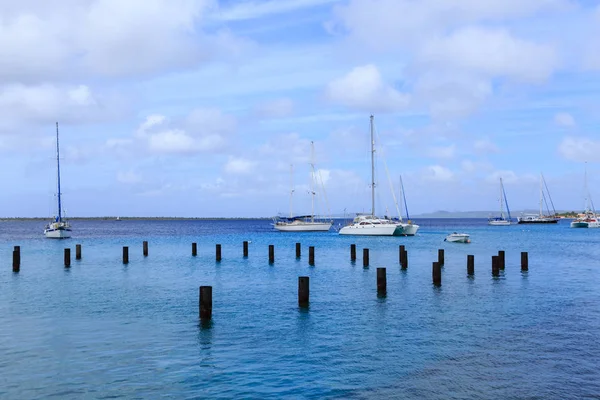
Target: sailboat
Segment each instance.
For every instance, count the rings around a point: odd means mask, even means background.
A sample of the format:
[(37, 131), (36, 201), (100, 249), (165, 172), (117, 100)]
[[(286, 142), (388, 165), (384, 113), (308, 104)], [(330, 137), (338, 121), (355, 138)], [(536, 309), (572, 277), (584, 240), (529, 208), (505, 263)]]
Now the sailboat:
[(59, 139), (58, 121), (56, 124), (56, 143), (57, 165), (57, 194), (58, 210), (57, 215), (52, 222), (48, 223), (44, 229), (44, 233), (47, 238), (55, 238), (59, 239), (71, 237), (71, 227), (68, 221), (63, 218), (62, 203), (61, 205), (60, 166)]
[(587, 181), (587, 162), (585, 168), (584, 180), (585, 202), (585, 207), (583, 215), (572, 221), (570, 225), (571, 228), (600, 228), (600, 222), (596, 213), (592, 199), (588, 188)]
[(401, 234), (401, 229), (399, 229), (399, 224), (386, 218), (380, 218), (375, 215), (375, 183), (374, 160), (375, 147), (374, 146), (374, 135), (373, 126), (374, 118), (371, 114), (370, 119), (371, 149), (371, 198), (372, 202), (370, 214), (358, 214), (354, 219), (352, 223), (339, 229), (339, 235), (358, 235), (381, 236), (392, 236)]
[[(311, 215), (304, 215), (294, 216), (292, 211), (293, 195), (295, 191), (293, 183), (293, 164), (291, 167), (291, 179), (290, 202), (290, 213), (289, 217), (285, 218), (278, 217), (275, 219), (274, 228), (280, 231), (304, 232), (329, 231), (333, 223), (332, 219), (324, 220), (320, 218), (315, 218), (314, 209), (316, 192), (315, 188), (316, 176), (314, 165), (314, 144), (311, 140), (311, 178), (310, 183), (311, 205)], [(323, 192), (324, 194), (324, 186), (321, 184)]]
[(399, 209), (398, 211), (399, 219), (396, 235), (407, 236), (414, 236), (417, 232), (419, 228), (419, 225), (412, 223), (409, 216), (404, 187), (403, 184), (402, 178), (400, 175), (400, 183), (401, 195), (402, 195), (401, 199), (405, 209), (407, 222), (403, 222), (402, 215)]
[[(508, 205), (504, 188), (502, 178), (500, 178), (500, 216), (496, 217), (490, 217), (488, 220), (488, 225), (499, 226), (507, 226), (511, 224), (511, 218), (510, 211)], [(504, 205), (506, 205), (507, 213), (508, 218), (506, 218), (504, 211)]]
[[(539, 214), (522, 214), (518, 219), (518, 224), (538, 224), (557, 223), (559, 219), (555, 216), (556, 214), (551, 197), (544, 179), (543, 174), (540, 173), (540, 191), (539, 210)], [(544, 190), (544, 186), (546, 188), (546, 192), (550, 201), (553, 211), (551, 215), (548, 208), (548, 215), (544, 215), (543, 210), (543, 206), (545, 202), (547, 207), (548, 205), (545, 198)]]

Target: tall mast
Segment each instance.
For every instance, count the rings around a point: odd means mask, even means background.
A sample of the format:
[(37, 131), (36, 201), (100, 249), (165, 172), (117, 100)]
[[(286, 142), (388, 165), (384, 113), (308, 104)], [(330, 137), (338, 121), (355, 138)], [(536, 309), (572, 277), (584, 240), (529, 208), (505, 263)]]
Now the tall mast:
[(502, 178), (500, 178), (500, 206), (501, 218), (504, 218), (503, 205), (503, 187)]
[(543, 177), (541, 173), (540, 174), (540, 215), (540, 219), (543, 215)]
[(370, 117), (370, 124), (371, 146), (371, 173), (372, 171), (371, 177), (372, 183), (371, 181), (372, 193), (372, 216), (375, 217), (375, 184), (374, 161), (374, 155), (375, 151), (374, 140), (374, 126), (373, 128), (374, 121), (374, 117), (372, 114)]
[(293, 218), (293, 209), (292, 211), (293, 201), (294, 186), (293, 177), (293, 164), (290, 164), (290, 209), (290, 218)]
[(314, 143), (315, 142), (311, 141), (311, 178), (310, 182), (311, 204), (311, 222), (314, 222), (314, 199), (315, 195), (314, 184), (315, 177), (314, 158)]
[(62, 213), (61, 198), (60, 175), (60, 166), (59, 143), (59, 139), (58, 122), (56, 122), (56, 139), (57, 161), (57, 183), (58, 195), (57, 193), (58, 201), (58, 221), (59, 223), (62, 219)]

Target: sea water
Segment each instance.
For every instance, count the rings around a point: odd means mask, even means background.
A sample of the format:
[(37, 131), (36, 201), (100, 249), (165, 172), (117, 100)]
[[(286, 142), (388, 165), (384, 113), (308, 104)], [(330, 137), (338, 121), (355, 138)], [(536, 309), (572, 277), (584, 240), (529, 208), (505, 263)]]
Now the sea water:
[[(210, 398), (345, 398), (454, 399), (493, 398), (600, 398), (600, 229), (570, 229), (567, 220), (554, 225), (487, 226), (484, 220), (446, 220), (420, 220), (421, 229), (416, 237), (356, 237), (327, 233), (286, 233), (274, 231), (268, 220), (180, 221), (74, 221), (72, 239), (52, 240), (43, 238), (43, 223), (32, 221), (0, 222), (0, 399), (54, 398), (67, 399), (94, 398)], [(198, 319), (198, 286), (213, 286), (213, 319), (204, 325)], [(297, 308), (298, 276), (310, 276), (310, 308)], [(432, 286), (431, 269), (439, 248), (445, 249), (442, 287)], [(491, 256), (506, 250), (506, 268), (498, 278), (491, 277)], [(376, 267), (387, 267), (387, 297), (377, 297)], [(470, 233), (471, 244), (443, 242), (444, 236), (454, 231)], [(11, 271), (13, 245), (21, 245), (21, 269), (18, 274)], [(398, 246), (402, 244), (408, 249), (409, 265), (406, 271), (399, 269)], [(466, 276), (466, 255), (475, 255), (475, 277)], [(529, 252), (529, 272), (520, 272), (520, 251)], [(63, 267), (63, 248), (71, 247), (71, 269)], [(370, 248), (370, 267), (362, 268), (362, 248)], [(315, 266), (308, 266), (308, 246), (315, 246)], [(268, 263), (268, 245), (275, 245), (275, 264)], [(122, 264), (122, 246), (129, 246), (129, 265)], [(215, 244), (222, 244), (222, 262), (215, 262)], [(75, 261), (75, 244), (82, 244), (83, 260)], [(356, 243), (358, 260), (351, 263), (349, 247)], [(242, 258), (242, 241), (249, 241), (249, 258)], [(142, 241), (149, 240), (149, 257), (142, 256)], [(295, 258), (295, 242), (302, 243), (302, 258)], [(191, 257), (191, 242), (198, 242), (198, 257)]]

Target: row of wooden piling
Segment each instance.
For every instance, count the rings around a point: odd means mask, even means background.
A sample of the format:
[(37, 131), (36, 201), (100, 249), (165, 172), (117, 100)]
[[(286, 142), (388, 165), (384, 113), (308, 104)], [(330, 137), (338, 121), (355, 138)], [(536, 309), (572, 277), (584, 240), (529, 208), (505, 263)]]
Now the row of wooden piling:
[[(500, 250), (497, 255), (492, 256), (492, 276), (499, 276), (501, 270), (505, 270), (505, 250)], [(444, 265), (445, 259), (444, 249), (438, 249), (438, 260), (434, 263), (432, 272), (434, 283), (437, 282), (441, 284), (441, 272), (436, 272)], [(399, 264), (403, 270), (408, 269), (408, 253), (404, 245), (399, 245)], [(14, 246), (13, 255), (13, 272), (19, 272), (21, 256), (20, 253), (20, 246)], [(474, 255), (467, 255), (467, 275), (474, 275)], [(521, 271), (528, 271), (528, 252), (521, 252)], [(70, 267), (71, 263), (71, 248), (64, 248), (64, 263), (65, 267)], [(370, 264), (369, 253), (369, 248), (363, 248), (363, 266), (367, 268)], [(124, 246), (122, 250), (122, 258), (123, 264), (129, 264), (129, 246)], [(314, 246), (309, 246), (309, 265), (315, 266), (315, 250)], [(221, 244), (216, 244), (215, 254), (215, 258), (218, 263), (222, 260), (222, 248)], [(269, 264), (273, 264), (275, 260), (275, 252), (274, 245), (269, 245)], [(356, 261), (356, 244), (350, 244), (350, 258), (352, 262)], [(81, 260), (82, 256), (82, 249), (81, 244), (76, 244), (75, 260)], [(149, 254), (148, 247), (148, 241), (143, 241), (143, 254), (146, 258)], [(243, 241), (243, 256), (248, 258), (248, 241)], [(301, 244), (296, 242), (296, 258), (301, 258)], [(192, 256), (197, 256), (197, 243), (192, 243)]]

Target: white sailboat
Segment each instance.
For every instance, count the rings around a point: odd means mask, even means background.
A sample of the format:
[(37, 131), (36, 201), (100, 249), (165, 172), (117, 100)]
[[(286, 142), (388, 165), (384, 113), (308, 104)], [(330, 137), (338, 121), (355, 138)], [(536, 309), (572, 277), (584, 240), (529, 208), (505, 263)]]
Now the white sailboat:
[(591, 197), (587, 183), (587, 162), (585, 168), (584, 182), (585, 200), (585, 207), (583, 215), (572, 221), (570, 225), (571, 228), (600, 228), (600, 222), (596, 213), (594, 206), (593, 201)]
[[(539, 210), (539, 214), (522, 214), (518, 219), (518, 224), (540, 224), (557, 223), (559, 219), (554, 215), (556, 214), (551, 197), (543, 176), (540, 172), (540, 191)], [(550, 214), (549, 208), (546, 216), (543, 212), (543, 206), (545, 202), (547, 206), (547, 203), (545, 200), (544, 187), (546, 187), (546, 191), (551, 204), (554, 213)]]
[[(502, 180), (500, 177), (500, 216), (496, 217), (490, 217), (488, 220), (488, 225), (497, 226), (506, 226), (511, 225), (511, 217)], [(507, 213), (507, 218), (504, 212), (504, 205), (506, 205)]]
[(415, 224), (410, 220), (406, 199), (405, 192), (403, 184), (402, 178), (400, 175), (400, 188), (402, 197), (401, 198), (406, 212), (406, 216), (407, 222), (403, 222), (402, 215), (398, 208), (399, 222), (397, 222), (398, 227), (397, 228), (396, 235), (405, 236), (414, 236), (417, 232), (419, 228), (419, 225)]
[(57, 164), (57, 192), (58, 212), (53, 221), (47, 224), (44, 230), (45, 237), (50, 238), (62, 239), (71, 237), (71, 227), (68, 221), (63, 218), (63, 214), (61, 200), (60, 171), (60, 161), (59, 144), (58, 121), (56, 124), (56, 142)]
[[(291, 232), (316, 232), (329, 231), (333, 223), (332, 219), (324, 219), (316, 217), (314, 212), (316, 191), (315, 189), (316, 173), (314, 166), (314, 144), (311, 140), (311, 178), (310, 183), (311, 205), (311, 215), (304, 215), (294, 216), (292, 211), (293, 199), (293, 195), (295, 191), (293, 181), (293, 164), (291, 167), (291, 179), (290, 202), (290, 215), (286, 218), (279, 217), (275, 218), (274, 228), (280, 231)], [(323, 193), (324, 193), (324, 185), (321, 184)]]
[(374, 143), (373, 120), (374, 118), (371, 114), (370, 119), (371, 149), (371, 193), (372, 205), (370, 214), (360, 214), (355, 217), (352, 223), (341, 228), (339, 232), (340, 235), (354, 235), (377, 236), (389, 236), (400, 235), (400, 231), (397, 232), (399, 226), (398, 224), (386, 218), (380, 218), (375, 216), (375, 184), (374, 161), (374, 156), (375, 150)]

